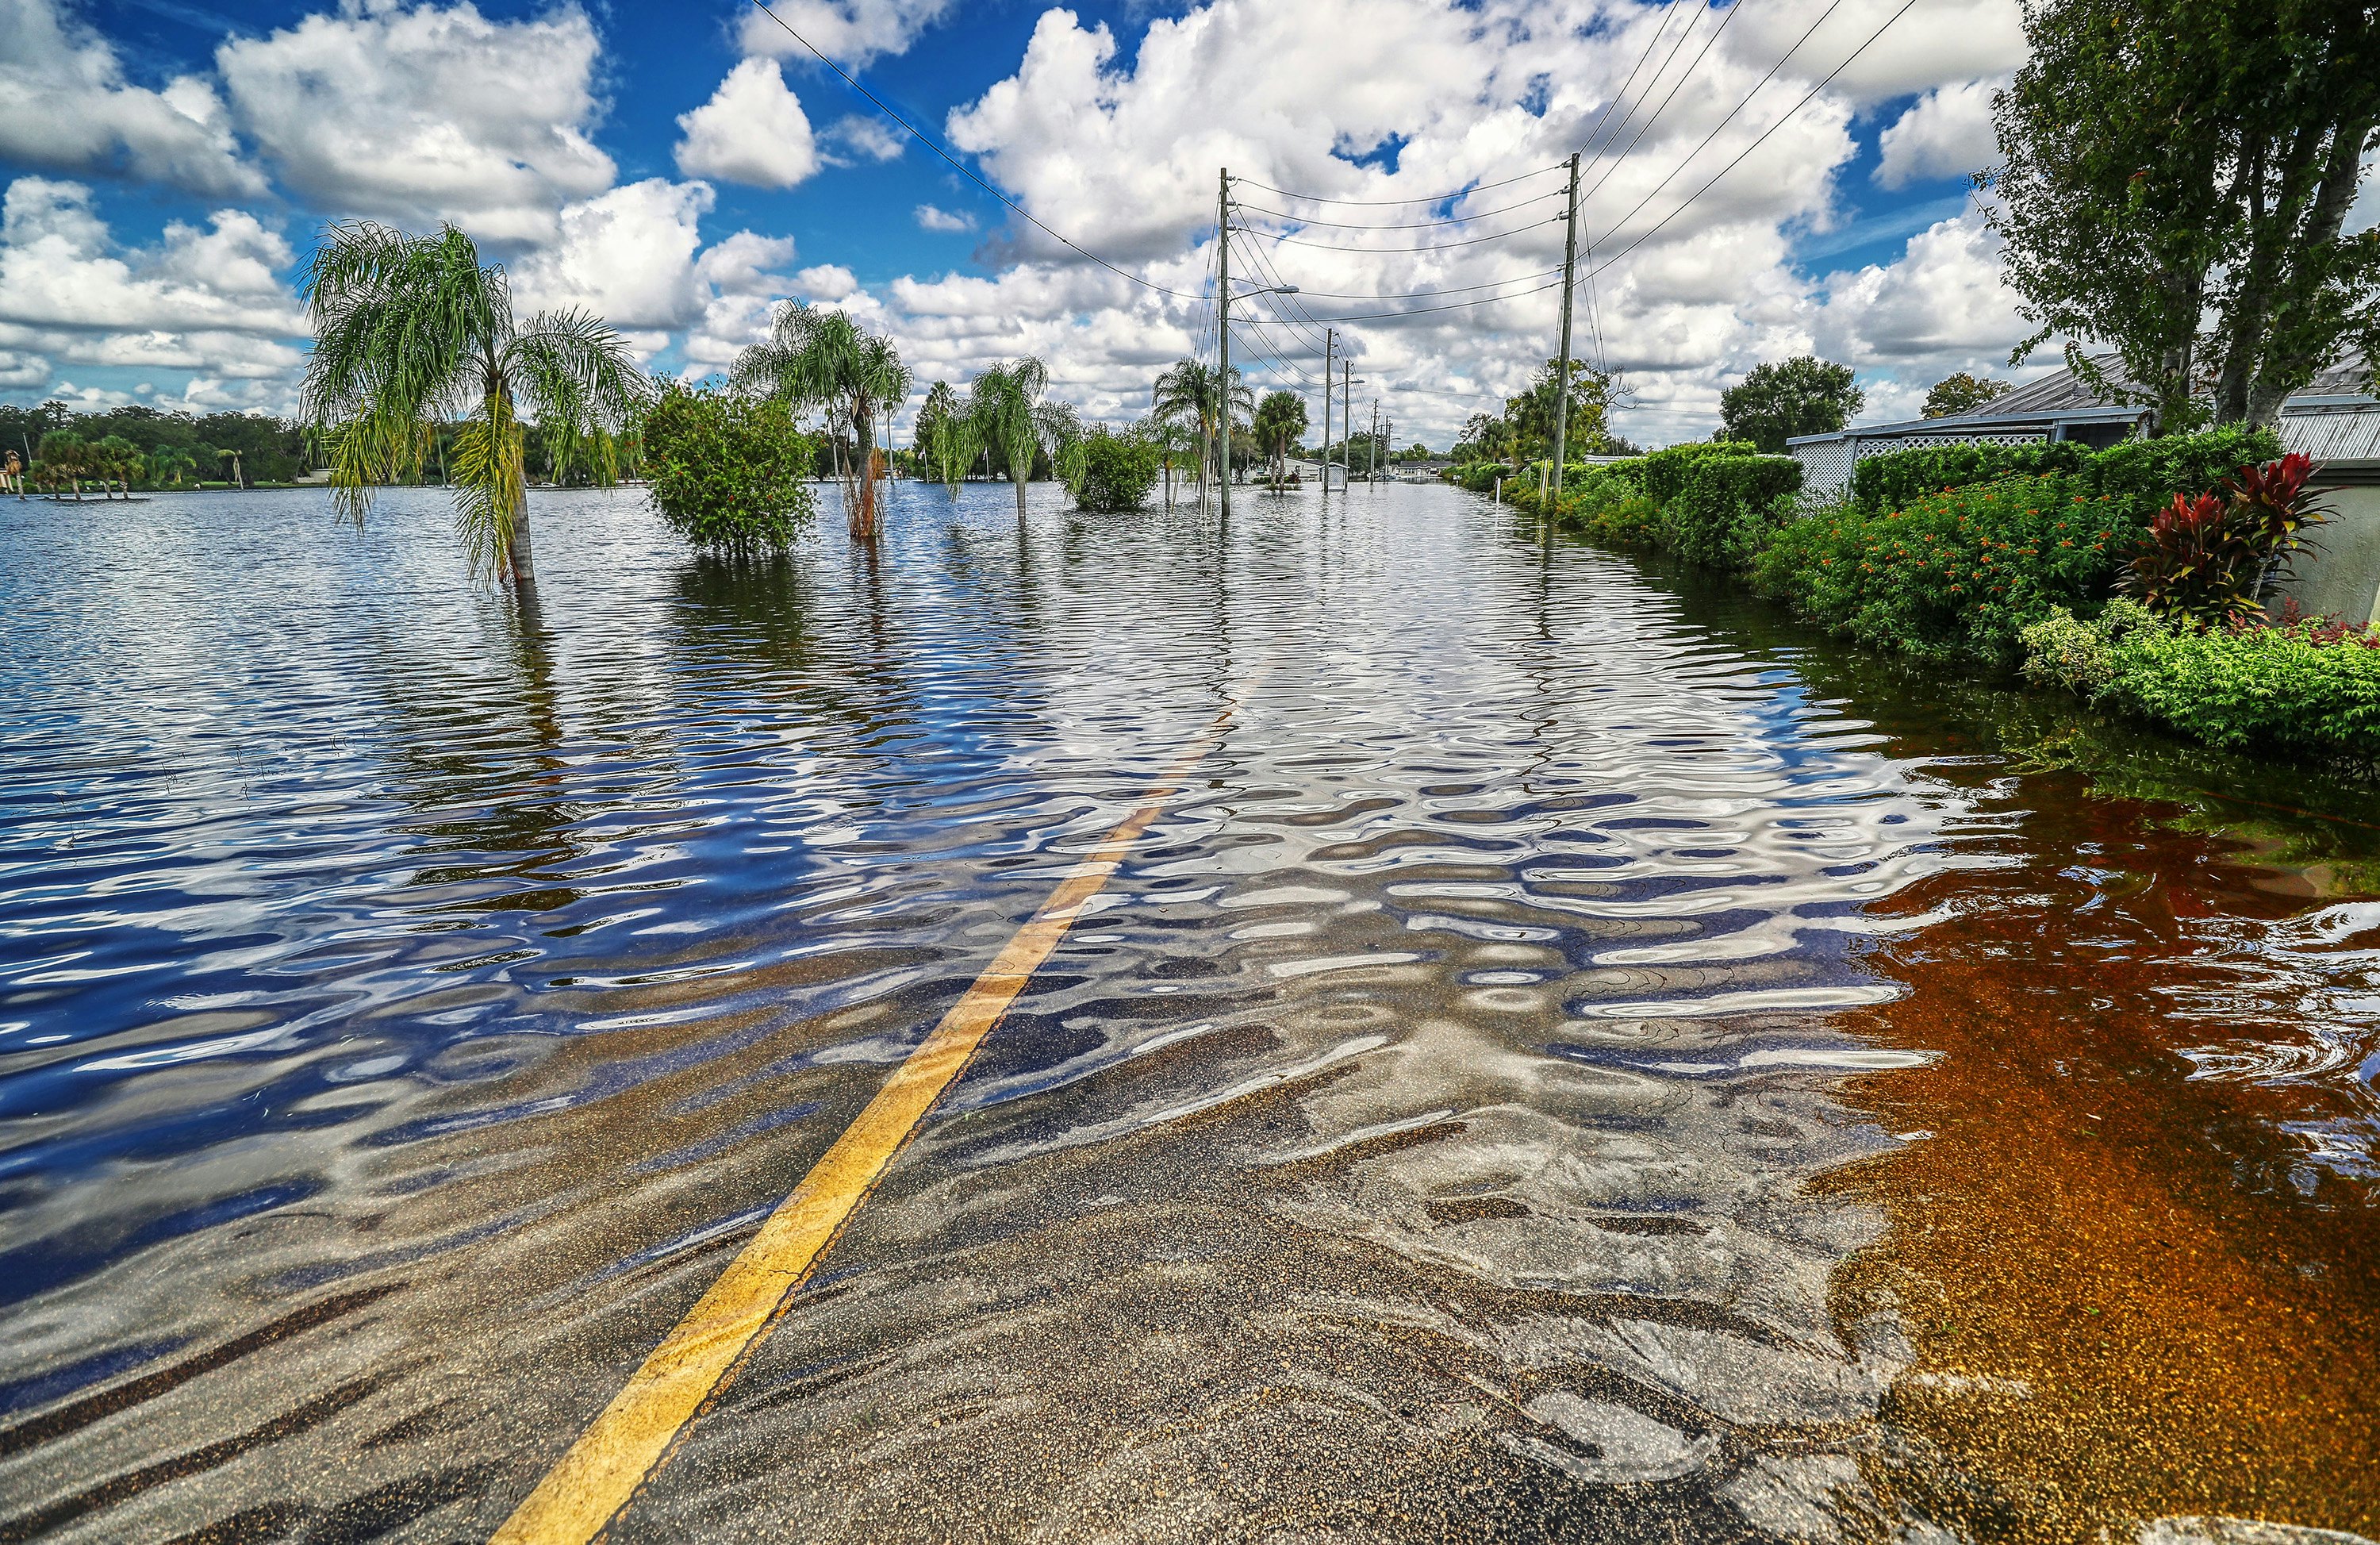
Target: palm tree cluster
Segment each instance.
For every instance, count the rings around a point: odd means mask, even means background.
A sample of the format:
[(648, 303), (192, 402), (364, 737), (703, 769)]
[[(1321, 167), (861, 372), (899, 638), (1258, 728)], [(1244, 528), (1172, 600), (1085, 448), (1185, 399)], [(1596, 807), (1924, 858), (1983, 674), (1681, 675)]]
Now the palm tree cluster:
[(96, 485), (103, 498), (121, 497), (129, 501), (132, 481), (148, 479), (149, 467), (139, 447), (121, 436), (111, 435), (91, 442), (69, 429), (44, 433), (30, 472), (30, 481), (55, 495), (62, 490), (79, 502), (85, 484)]
[[(1151, 417), (1158, 425), (1176, 428), (1196, 434), (1197, 450), (1197, 489), (1203, 503), (1209, 471), (1220, 465), (1227, 476), (1230, 439), (1255, 417), (1255, 399), (1236, 368), (1230, 371), (1228, 385), (1218, 366), (1192, 358), (1184, 358), (1160, 374), (1154, 384)], [(1170, 496), (1171, 455), (1167, 461)]]
[[(854, 540), (874, 541), (881, 526), (878, 483), (883, 470), (876, 439), (877, 420), (906, 402), (911, 376), (890, 338), (866, 331), (847, 313), (798, 303), (779, 310), (769, 339), (746, 348), (735, 363), (730, 381), (735, 388), (783, 400), (797, 413), (817, 410), (825, 415), (843, 490), (849, 533)], [(845, 432), (854, 452), (846, 460), (841, 451)]]
[(366, 222), (333, 225), (315, 252), (302, 286), (317, 332), (302, 393), (304, 417), (329, 458), (335, 506), (360, 525), (378, 486), (419, 477), (443, 425), (459, 419), (447, 475), (475, 578), (507, 571), (524, 593), (534, 581), (527, 508), (526, 423), (533, 420), (557, 466), (584, 464), (599, 483), (615, 480), (619, 440), (650, 394), (650, 383), (607, 322), (576, 309), (516, 319), (504, 269), (482, 262), (472, 239), (450, 225), (425, 237)]
[(988, 465), (996, 451), (1014, 484), (1019, 519), (1026, 515), (1026, 486), (1042, 457), (1072, 495), (1079, 493), (1084, 469), (1085, 427), (1073, 406), (1047, 397), (1050, 378), (1046, 362), (1030, 356), (983, 370), (969, 384), (964, 398), (946, 383), (937, 382), (928, 394), (917, 420), (916, 441), (931, 474), (954, 491), (980, 456)]

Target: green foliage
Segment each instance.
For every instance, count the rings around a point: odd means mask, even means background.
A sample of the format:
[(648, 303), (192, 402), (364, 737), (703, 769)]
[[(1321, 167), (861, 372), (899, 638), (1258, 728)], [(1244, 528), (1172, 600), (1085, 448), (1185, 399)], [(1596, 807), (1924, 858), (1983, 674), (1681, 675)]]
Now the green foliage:
[(1959, 371), (1938, 382), (1930, 389), (1922, 411), (1923, 418), (1933, 419), (1957, 416), (1973, 412), (2012, 390), (2011, 383)]
[(2380, 760), (2380, 633), (2312, 622), (2197, 628), (2160, 619), (2132, 602), (2118, 601), (2090, 623), (2058, 611), (2025, 630), (2026, 675), (2038, 683), (2063, 687), (2096, 703), (2154, 721), (2216, 747)]
[(1658, 503), (1666, 503), (1681, 493), (1694, 464), (1713, 457), (1759, 455), (1758, 448), (1747, 441), (1723, 440), (1712, 442), (1683, 444), (1658, 451), (1626, 464), (1642, 493)]
[(1617, 498), (1585, 508), (1570, 517), (1572, 524), (1591, 539), (1618, 545), (1651, 545), (1658, 542), (1663, 512), (1661, 506), (1640, 493), (1621, 493)]
[(1750, 442), (1764, 454), (1783, 455), (1789, 437), (1840, 432), (1864, 404), (1864, 393), (1855, 385), (1852, 368), (1804, 356), (1756, 365), (1741, 383), (1721, 393), (1722, 439)]
[(1851, 484), (1852, 501), (1870, 515), (1901, 507), (1927, 494), (2017, 475), (2068, 474), (2082, 478), (2089, 494), (2107, 493), (2140, 509), (2143, 519), (2176, 493), (2207, 490), (2242, 466), (2273, 460), (2284, 453), (2273, 432), (2233, 426), (2200, 433), (2127, 442), (2095, 452), (2074, 442), (2041, 442), (2018, 445), (1961, 444), (1920, 447), (1863, 458), (1855, 467)]
[(670, 383), (646, 418), (644, 435), (652, 500), (672, 529), (697, 547), (743, 553), (786, 547), (815, 515), (815, 494), (806, 480), (816, 452), (812, 440), (795, 430), (789, 406), (781, 398), (760, 398)]
[(1791, 496), (1802, 486), (1803, 469), (1799, 461), (1790, 456), (1709, 455), (1686, 464), (1681, 491), (1665, 504), (1660, 528), (1661, 545), (1689, 562), (1732, 569), (1745, 566), (1780, 523), (1791, 517)]
[(1914, 501), (1905, 510), (1874, 514), (1846, 504), (1787, 524), (1754, 565), (1755, 585), (1833, 630), (1873, 646), (1925, 657), (2013, 664), (2021, 658), (2021, 630), (2058, 608), (2092, 607), (2107, 595), (2120, 563), (2137, 540), (2143, 521), (2137, 507), (2092, 492), (2080, 478), (2054, 474), (1969, 486)]
[[(2282, 400), (2349, 345), (2380, 346), (2380, 238), (2345, 232), (2380, 105), (2380, 18), (2369, 5), (2316, 0), (2245, 6), (2224, 0), (2035, 0), (2023, 9), (2028, 57), (1995, 106), (2000, 168), (1991, 176), (1987, 215), (2004, 243), (2004, 276), (2037, 329), (2017, 356), (2054, 338), (2101, 340), (2116, 347), (2127, 396), (2155, 406), (2168, 430), (2204, 420), (2268, 422)], [(2087, 379), (2100, 376), (2070, 343), (2067, 357)]]
[(1084, 469), (1075, 502), (1085, 510), (1123, 511), (1141, 507), (1159, 478), (1160, 455), (1159, 446), (1143, 435), (1116, 432), (1098, 427), (1078, 441)]
[(1865, 457), (1855, 464), (1851, 481), (1851, 500), (1866, 513), (1875, 514), (1903, 507), (1921, 498), (1948, 489), (1991, 481), (2010, 476), (2078, 472), (2093, 456), (2089, 448), (2074, 442), (2041, 442), (2012, 445), (1983, 444), (1925, 446)]

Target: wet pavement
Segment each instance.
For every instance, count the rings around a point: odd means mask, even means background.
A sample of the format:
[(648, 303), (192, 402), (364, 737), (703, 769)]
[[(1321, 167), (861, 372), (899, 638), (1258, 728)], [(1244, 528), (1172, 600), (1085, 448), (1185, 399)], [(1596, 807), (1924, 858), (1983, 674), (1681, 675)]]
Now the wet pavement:
[(2380, 795), (2349, 782), (2184, 749), (2037, 699), (1859, 657), (1682, 573), (1536, 535), (1482, 500), (1436, 487), (1241, 499), (1228, 528), (1193, 509), (1091, 517), (995, 487), (900, 491), (880, 559), (852, 554), (830, 514), (793, 562), (735, 566), (687, 558), (629, 493), (539, 495), (539, 610), (470, 591), (436, 496), (399, 493), (358, 537), (310, 492), (0, 511), (0, 1539), (482, 1539), (506, 1518), (1068, 870), (1229, 703), (1231, 726), (1018, 1000), (759, 1347), (613, 1524), (611, 1539), (2067, 1539), (2224, 1537), (2213, 1515), (2380, 1534)]

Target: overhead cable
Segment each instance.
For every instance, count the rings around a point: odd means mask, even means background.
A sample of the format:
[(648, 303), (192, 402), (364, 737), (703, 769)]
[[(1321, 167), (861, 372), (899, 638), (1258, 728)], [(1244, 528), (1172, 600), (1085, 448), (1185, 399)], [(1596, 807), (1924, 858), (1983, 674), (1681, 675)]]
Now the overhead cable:
[(1234, 208), (1244, 213), (1272, 216), (1300, 225), (1359, 230), (1395, 230), (1424, 229), (1440, 225), (1471, 224), (1537, 203), (1546, 199), (1559, 197), (1560, 189), (1494, 209), (1415, 223), (1355, 223), (1330, 221), (1247, 204), (1235, 199), (1232, 202)]
[[(1638, 128), (1635, 137), (1630, 140), (1628, 145), (1618, 156), (1610, 160), (1592, 187), (1583, 192), (1581, 198), (1583, 203), (1603, 186), (1642, 141), (1654, 124), (1658, 121), (1687, 79), (1691, 77), (1694, 70), (1742, 9), (1745, 0), (1736, 0), (1735, 4), (1729, 6), (1718, 26), (1711, 32), (1701, 49), (1688, 67), (1671, 85), (1670, 91), (1661, 103)], [(1755, 94), (1776, 72), (1799, 48), (1801, 44), (1840, 4), (1842, 0), (1830, 0), (1828, 9), (1803, 36), (1795, 43), (1761, 81), (1756, 83), (1745, 99), (1748, 103), (1751, 94)], [(1741, 111), (1742, 103), (1733, 111)], [(1730, 117), (1734, 116), (1731, 111)]]
[(1397, 200), (1354, 200), (1328, 198), (1278, 188), (1241, 176), (1232, 177), (1233, 182), (1315, 203), (1373, 207), (1389, 207), (1415, 204), (1437, 204), (1497, 188), (1509, 186), (1549, 172), (1566, 170), (1567, 163), (1562, 162), (1496, 182), (1479, 184), (1432, 196)]
[[(1916, 4), (1916, 0), (1903, 0), (1903, 4), (1866, 40), (1830, 72), (1683, 202), (1618, 251), (1593, 265), (1588, 274), (1598, 274), (1630, 253), (1689, 208), (1770, 137), (1880, 39), (1884, 32)], [(1651, 199), (1651, 192), (1597, 240), (1608, 240)]]
[[(1329, 324), (1427, 314), (1514, 300), (1560, 287), (1558, 281), (1508, 296), (1488, 297), (1440, 306), (1412, 308), (1399, 310), (1341, 316), (1316, 316), (1309, 320)], [(1254, 320), (1252, 325), (1279, 325), (1282, 324)]]
[[(1243, 225), (1233, 225), (1232, 230), (1276, 242), (1327, 250), (1364, 253), (1391, 254), (1439, 250), (1475, 245), (1522, 235), (1536, 227), (1532, 225), (1457, 240), (1406, 247), (1353, 247), (1331, 243), (1316, 242)], [(1556, 222), (1549, 220), (1541, 224), (1549, 225)]]

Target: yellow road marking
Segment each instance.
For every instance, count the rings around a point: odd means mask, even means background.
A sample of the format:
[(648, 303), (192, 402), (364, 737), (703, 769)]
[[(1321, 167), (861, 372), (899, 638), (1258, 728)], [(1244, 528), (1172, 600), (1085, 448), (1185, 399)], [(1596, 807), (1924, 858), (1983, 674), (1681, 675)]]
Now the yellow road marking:
[(1140, 804), (1084, 857), (853, 1122), (592, 1424), (492, 1538), (497, 1545), (582, 1545), (598, 1536), (655, 1469), (710, 1398), (730, 1380), (919, 1123), (1157, 815), (1190, 768), (1213, 749), (1234, 711), (1228, 705), (1144, 796)]

